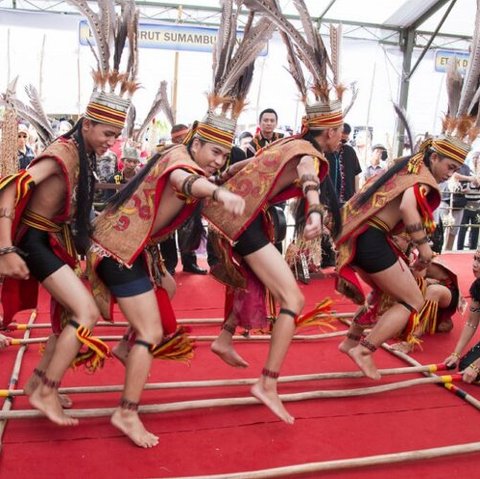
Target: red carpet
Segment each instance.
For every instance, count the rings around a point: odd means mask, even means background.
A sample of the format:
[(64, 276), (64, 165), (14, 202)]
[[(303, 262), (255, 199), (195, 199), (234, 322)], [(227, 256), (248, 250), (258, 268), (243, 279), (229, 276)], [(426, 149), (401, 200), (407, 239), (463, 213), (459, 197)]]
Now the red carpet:
[[(478, 427), (479, 411), (437, 385), (423, 385), (369, 396), (302, 401), (287, 404), (287, 408), (296, 418), (295, 425), (289, 426), (279, 421), (262, 405), (212, 408), (142, 416), (147, 428), (161, 437), (159, 446), (149, 450), (138, 449), (109, 424), (108, 418), (83, 419), (76, 428), (60, 428), (43, 419), (9, 420), (3, 437), (0, 459), (0, 476), (7, 478), (100, 478), (161, 478), (229, 473), (446, 446), (479, 441)], [(245, 370), (232, 369), (209, 352), (209, 342), (199, 342), (192, 366), (155, 360), (149, 382), (247, 378), (258, 376), (267, 353), (268, 343), (252, 342), (238, 344), (237, 349), (251, 365)], [(294, 477), (385, 478), (393, 479), (420, 475), (425, 478), (455, 478), (476, 477), (478, 454), (402, 464), (306, 475)], [(222, 316), (223, 288), (210, 277), (188, 275), (180, 272), (176, 275), (178, 290), (174, 305), (178, 318), (208, 318)], [(311, 342), (295, 342), (289, 352), (282, 375), (356, 370), (352, 362), (337, 351), (338, 337)], [(152, 404), (224, 397), (248, 397), (248, 386), (146, 391), (141, 403)], [(451, 334), (426, 337), (421, 351), (412, 355), (423, 364), (440, 363), (453, 349), (464, 321), (458, 314)], [(120, 384), (123, 380), (123, 366), (112, 358), (101, 371), (92, 376), (81, 370), (68, 372), (61, 386)], [(279, 388), (283, 394), (313, 390), (358, 388), (379, 384), (363, 378), (283, 384)], [(301, 286), (307, 300), (306, 309), (325, 296), (332, 296), (337, 311), (353, 311), (353, 304), (333, 292), (333, 278), (313, 280), (309, 286)], [(74, 395), (75, 408), (115, 407), (119, 398), (119, 393)], [(446, 256), (446, 260), (459, 275), (462, 291), (466, 294), (473, 277), (470, 269), (472, 254)], [(18, 347), (14, 346), (1, 353), (0, 388), (7, 388)], [(32, 345), (24, 355), (18, 387), (22, 388), (38, 359), (38, 345)], [(379, 367), (403, 367), (406, 363), (380, 349), (375, 357)], [(48, 322), (48, 298), (43, 294), (36, 323)], [(197, 325), (192, 329), (195, 336), (216, 334), (218, 326)], [(97, 328), (98, 335), (121, 335), (122, 328)], [(413, 375), (384, 377), (380, 384), (420, 377)], [(13, 409), (29, 409), (26, 398), (20, 396), (14, 400)], [(475, 396), (480, 396), (478, 387), (460, 383), (459, 386)], [(47, 336), (47, 329), (32, 331), (32, 337)], [(25, 313), (17, 317), (18, 322), (27, 322), (29, 314)], [(12, 336), (22, 337), (23, 333), (16, 330)]]

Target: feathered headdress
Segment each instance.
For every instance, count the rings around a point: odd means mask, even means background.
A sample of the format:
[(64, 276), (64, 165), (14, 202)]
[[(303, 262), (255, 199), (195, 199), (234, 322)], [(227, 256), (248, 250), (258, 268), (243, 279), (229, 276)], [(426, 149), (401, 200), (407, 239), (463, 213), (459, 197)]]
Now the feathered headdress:
[(223, 0), (220, 27), (213, 53), (213, 87), (208, 96), (208, 111), (206, 116), (201, 122), (195, 122), (185, 141), (187, 143), (195, 136), (209, 142), (213, 142), (228, 148), (232, 146), (237, 120), (245, 105), (245, 100), (253, 78), (254, 63), (256, 58), (272, 35), (275, 27), (269, 19), (263, 17), (254, 25), (254, 13), (250, 12), (243, 34), (242, 40), (238, 43), (237, 34), (237, 18), (244, 0), (236, 0), (237, 7), (235, 9), (233, 0)]
[[(331, 60), (320, 34), (315, 28), (304, 0), (292, 0), (298, 11), (304, 32), (304, 36), (285, 18), (275, 0), (248, 0), (247, 4), (251, 8), (259, 11), (273, 22), (281, 31), (281, 35), (286, 45), (290, 72), (299, 90), (302, 100), (305, 104), (306, 114), (304, 121), (304, 126), (312, 130), (321, 130), (327, 128), (335, 128), (343, 125), (342, 96), (345, 89), (340, 83), (340, 58), (341, 26), (331, 26), (330, 32)], [(311, 86), (307, 86), (301, 67), (302, 63), (311, 75)], [(313, 92), (314, 102), (308, 100), (308, 90)], [(327, 78), (330, 72), (331, 81)], [(331, 91), (335, 93), (332, 98)]]
[(134, 131), (134, 127), (136, 116), (135, 109), (133, 105), (130, 110), (127, 119), (125, 135), (128, 139), (136, 143), (141, 141), (142, 137), (149, 125), (158, 113), (162, 110), (171, 125), (175, 123), (173, 112), (168, 99), (167, 88), (167, 81), (161, 81), (158, 89), (148, 112), (140, 127)]
[[(122, 5), (121, 14), (115, 14), (115, 0), (98, 0), (98, 14), (89, 7), (87, 0), (67, 0), (74, 6), (87, 18), (91, 30), (95, 38), (96, 50), (90, 45), (97, 62), (97, 69), (93, 72), (94, 84), (93, 92), (84, 116), (91, 120), (123, 128), (131, 102), (130, 98), (139, 86), (136, 80), (138, 65), (138, 18), (139, 14), (135, 7), (135, 0), (126, 0)], [(120, 72), (122, 55), (128, 38), (129, 54), (124, 72)]]
[(435, 147), (435, 139), (432, 145), (432, 149), (459, 162), (463, 163), (470, 149), (470, 145), (480, 132), (480, 110), (478, 101), (480, 96), (480, 10), (477, 6), (474, 30), (470, 55), (467, 71), (463, 81), (458, 71), (456, 58), (450, 59), (447, 70), (446, 79), (448, 102), (448, 110), (442, 121), (442, 145), (439, 149)]
[(29, 104), (26, 104), (14, 97), (13, 102), (16, 112), (18, 116), (32, 125), (36, 131), (43, 146), (48, 146), (55, 139), (55, 135), (53, 127), (44, 110), (40, 97), (36, 88), (33, 85), (29, 84), (24, 87), (29, 100)]

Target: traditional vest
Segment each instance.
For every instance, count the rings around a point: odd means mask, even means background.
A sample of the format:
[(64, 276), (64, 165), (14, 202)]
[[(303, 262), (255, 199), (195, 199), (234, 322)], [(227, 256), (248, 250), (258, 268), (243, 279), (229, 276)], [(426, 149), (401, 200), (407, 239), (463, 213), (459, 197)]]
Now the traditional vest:
[[(432, 222), (431, 212), (437, 208), (440, 202), (440, 194), (437, 183), (426, 166), (422, 162), (417, 173), (413, 174), (408, 173), (406, 166), (381, 186), (364, 205), (359, 208), (355, 208), (355, 202), (359, 195), (370, 186), (371, 182), (367, 183), (362, 190), (347, 202), (342, 209), (342, 235), (336, 242), (338, 255), (337, 260), (338, 275), (336, 289), (358, 304), (363, 304), (365, 300), (364, 294), (355, 272), (351, 266), (356, 250), (356, 238), (368, 228), (367, 221), (372, 218), (389, 203), (411, 187), (419, 188), (420, 194), (417, 198), (424, 222)], [(426, 185), (431, 188), (425, 197), (421, 196), (421, 185)], [(403, 227), (401, 222), (394, 228), (394, 232), (399, 232)]]
[[(113, 305), (112, 297), (108, 288), (100, 279), (96, 273), (96, 268), (102, 259), (109, 256), (127, 267), (131, 266), (135, 260), (148, 246), (161, 241), (178, 228), (191, 214), (195, 208), (196, 201), (187, 201), (182, 209), (172, 222), (156, 233), (152, 239), (152, 229), (157, 213), (161, 207), (160, 201), (170, 173), (176, 169), (184, 169), (196, 174), (205, 175), (204, 171), (193, 161), (184, 145), (178, 145), (169, 150), (166, 155), (159, 159), (128, 200), (116, 210), (112, 211), (105, 210), (95, 221), (95, 228), (92, 239), (93, 244), (87, 256), (87, 269), (93, 295), (103, 317), (108, 320), (112, 319)], [(163, 288), (156, 288), (158, 303), (161, 308), (168, 307)], [(149, 256), (147, 263), (154, 261), (159, 262)], [(159, 266), (152, 264), (150, 270)]]
[[(32, 161), (31, 166), (47, 158), (55, 160), (60, 167), (67, 187), (63, 210), (50, 220), (25, 210), (28, 206), (34, 186), (33, 181), (29, 182), (28, 189), (22, 186), (29, 177), (28, 170), (19, 173), (10, 177), (3, 178), (0, 188), (8, 186), (11, 182), (15, 182), (17, 192), (15, 218), (12, 229), (12, 237), (17, 245), (28, 225), (35, 227), (49, 233), (51, 247), (54, 253), (63, 261), (75, 270), (79, 268), (79, 261), (72, 241), (69, 223), (74, 215), (75, 207), (75, 198), (73, 192), (78, 184), (79, 164), (78, 150), (73, 140), (60, 138), (43, 151), (43, 153)], [(37, 306), (38, 294), (38, 281), (32, 277), (27, 280), (17, 280), (10, 277), (5, 277), (2, 289), (2, 303), (4, 307), (4, 325), (9, 324), (17, 312), (27, 309), (32, 309)], [(52, 297), (51, 314), (52, 329), (55, 334), (59, 334), (67, 318), (64, 310)]]
[(222, 257), (222, 263), (212, 271), (216, 278), (223, 282), (232, 286), (245, 288), (246, 282), (245, 277), (239, 265), (235, 263), (232, 252), (231, 243), (235, 242), (250, 224), (261, 212), (266, 210), (270, 205), (285, 201), (290, 198), (302, 196), (302, 190), (300, 185), (292, 184), (274, 197), (269, 197), (278, 179), (285, 167), (289, 162), (305, 155), (311, 156), (318, 159), (318, 176), (321, 182), (328, 172), (328, 162), (322, 153), (317, 150), (307, 141), (293, 137), (279, 140), (259, 152), (245, 167), (226, 182), (223, 186), (245, 199), (246, 205), (244, 214), (236, 217), (227, 214), (211, 201), (207, 201), (202, 213), (212, 226), (213, 230), (219, 233), (224, 240), (217, 239), (217, 248)]
[[(193, 161), (184, 145), (178, 145), (169, 150), (166, 155), (160, 158), (129, 199), (119, 208), (114, 211), (106, 210), (95, 220), (93, 238), (97, 251), (102, 248), (107, 256), (111, 256), (121, 263), (130, 267), (151, 239), (151, 234), (155, 218), (160, 207), (160, 200), (169, 175), (173, 170), (181, 168), (201, 175), (205, 175), (204, 171)], [(159, 242), (180, 226), (188, 217), (195, 207), (195, 202), (187, 202), (182, 210), (172, 222), (155, 234), (155, 240)]]

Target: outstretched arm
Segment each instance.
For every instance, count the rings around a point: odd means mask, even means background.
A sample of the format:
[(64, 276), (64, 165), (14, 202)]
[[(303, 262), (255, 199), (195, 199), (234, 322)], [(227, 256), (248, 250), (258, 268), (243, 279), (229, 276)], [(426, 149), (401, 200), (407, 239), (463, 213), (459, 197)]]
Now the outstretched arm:
[(187, 197), (192, 197), (197, 199), (210, 198), (222, 205), (225, 210), (237, 216), (243, 214), (245, 207), (245, 202), (243, 198), (233, 193), (222, 187), (220, 187), (211, 182), (203, 176), (197, 175), (181, 169), (175, 169), (170, 175), (169, 180), (175, 190), (181, 192)]

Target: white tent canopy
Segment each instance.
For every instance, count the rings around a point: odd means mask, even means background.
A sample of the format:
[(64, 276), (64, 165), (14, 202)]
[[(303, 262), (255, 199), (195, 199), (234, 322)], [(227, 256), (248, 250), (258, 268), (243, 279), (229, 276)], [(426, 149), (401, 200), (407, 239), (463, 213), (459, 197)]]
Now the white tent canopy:
[[(473, 31), (477, 0), (305, 0), (311, 14), (325, 33), (329, 22), (344, 24), (342, 75), (344, 83), (356, 81), (360, 89), (359, 97), (347, 120), (352, 126), (373, 128), (375, 141), (392, 145), (395, 135), (395, 119), (390, 101), (400, 102), (406, 106), (415, 131), (437, 133), (440, 126), (440, 115), (446, 108), (444, 73), (435, 70), (435, 53), (439, 48), (466, 51)], [(78, 25), (80, 18), (68, 3), (49, 0), (0, 0), (0, 62), (4, 67), (0, 72), (0, 90), (4, 91), (9, 80), (19, 74), (19, 84), (32, 83), (41, 88), (47, 113), (79, 113), (88, 100), (91, 84), (88, 73), (94, 63), (88, 48), (78, 44)], [(211, 86), (210, 53), (183, 51), (178, 55), (178, 76), (175, 67), (175, 51), (146, 48), (140, 50), (140, 80), (144, 88), (136, 95), (135, 102), (140, 113), (145, 113), (161, 79), (178, 83), (177, 121), (188, 123), (202, 116), (207, 106), (203, 95)], [(299, 103), (293, 82), (285, 70), (286, 58), (281, 40), (275, 35), (269, 46), (268, 55), (257, 60), (255, 79), (249, 98), (249, 108), (241, 118), (241, 126), (253, 127), (260, 109), (273, 106), (279, 113), (281, 124), (298, 127), (303, 107)], [(218, 26), (220, 7), (219, 0), (190, 0), (179, 8), (179, 2), (146, 0), (138, 3), (141, 13), (141, 21), (161, 25), (177, 23), (213, 27)], [(280, 0), (283, 11), (300, 28), (292, 0)], [(410, 69), (424, 53), (423, 58), (409, 79)], [(430, 40), (432, 45), (424, 52), (423, 48)]]

